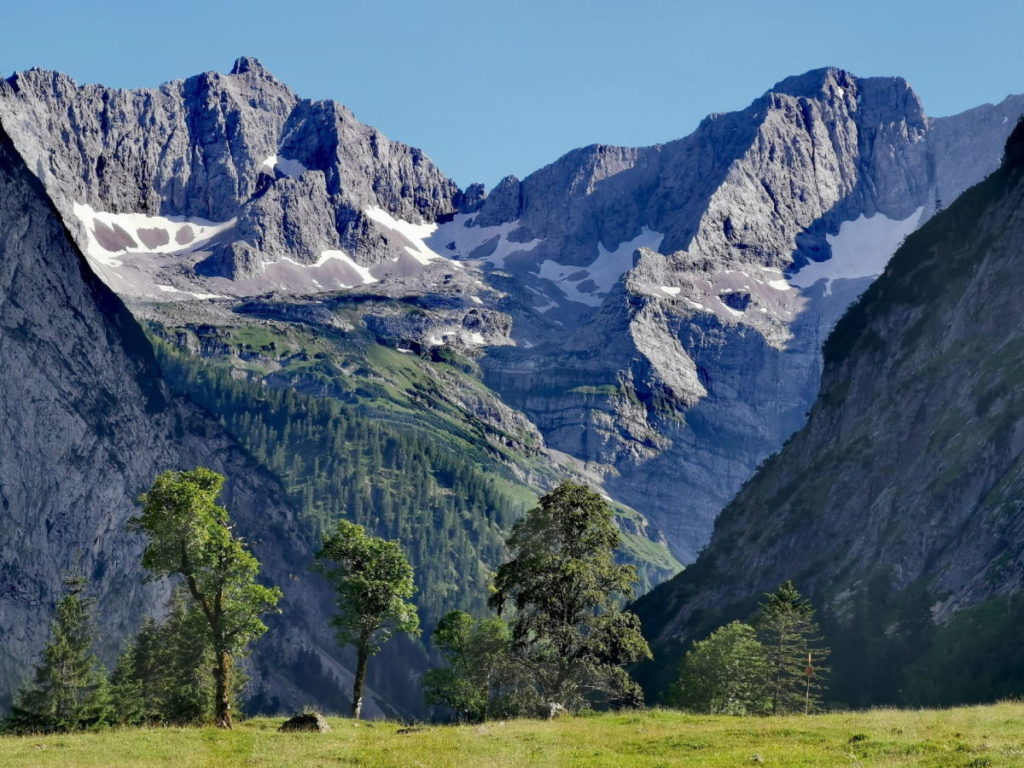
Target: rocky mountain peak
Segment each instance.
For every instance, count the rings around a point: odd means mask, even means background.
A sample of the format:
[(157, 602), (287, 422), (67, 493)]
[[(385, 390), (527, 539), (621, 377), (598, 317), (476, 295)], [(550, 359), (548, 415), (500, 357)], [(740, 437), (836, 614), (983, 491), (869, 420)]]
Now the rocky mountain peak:
[(830, 93), (837, 88), (849, 88), (854, 87), (856, 79), (850, 72), (834, 67), (822, 67), (797, 75), (787, 77), (775, 84), (768, 92), (812, 99), (819, 98)]
[[(694, 566), (642, 599), (638, 609), (657, 656), (677, 660), (687, 645), (726, 620), (748, 616), (762, 593), (791, 578), (819, 605), (833, 638), (885, 638), (876, 643), (834, 643), (833, 682), (837, 698), (852, 706), (898, 701), (906, 689), (901, 675), (957, 613), (1019, 591), (1024, 583), (1024, 393), (1019, 375), (1023, 364), (1020, 254), (1024, 245), (1024, 124), (1018, 123), (1006, 142), (1004, 166), (957, 197), (904, 241), (879, 277), (836, 325), (825, 343), (820, 392), (806, 423), (745, 485), (717, 519), (712, 540)], [(968, 125), (945, 124), (954, 136), (991, 124), (974, 114)], [(1001, 107), (985, 110), (1006, 133), (1012, 125)], [(967, 636), (970, 656), (980, 653)], [(871, 683), (864, 685), (865, 670), (871, 670)]]
[[(612, 498), (642, 512), (684, 561), (706, 542), (716, 515), (761, 461), (802, 425), (821, 378), (820, 343), (849, 304), (880, 274), (901, 240), (996, 165), (1023, 100), (929, 121), (910, 86), (900, 78), (857, 78), (842, 69), (824, 68), (783, 80), (744, 109), (707, 118), (691, 135), (665, 144), (638, 148), (594, 145), (571, 151), (523, 179), (507, 176), (488, 194), (477, 184), (462, 192), (419, 150), (388, 139), (336, 102), (301, 100), (252, 57), (240, 57), (229, 74), (207, 73), (152, 89), (125, 90), (77, 85), (68, 76), (36, 70), (0, 82), (0, 119), (26, 169), (40, 181), (89, 261), (89, 267), (140, 316), (171, 327), (202, 321), (216, 332), (247, 324), (250, 311), (333, 338), (345, 355), (344, 369), (313, 362), (317, 392), (331, 392), (335, 376), (376, 376), (363, 343), (394, 348), (386, 353), (427, 369), (446, 360), (468, 376), (458, 407), (492, 425), (522, 424), (543, 434), (530, 442), (585, 465)], [(296, 386), (297, 379), (266, 376), (273, 386)], [(3, 220), (15, 239), (19, 212)], [(1018, 143), (1011, 141), (1008, 156), (1016, 163)]]
[(486, 187), (481, 183), (471, 183), (464, 191), (461, 197), (459, 209), (461, 213), (469, 214), (478, 211), (483, 204), (486, 198)]
[(269, 73), (257, 58), (248, 56), (242, 56), (236, 59), (230, 72), (231, 75), (252, 74), (271, 77)]
[[(744, 109), (707, 119), (688, 137), (649, 147), (586, 146), (567, 153), (521, 180), (509, 175), (487, 193), (477, 184), (462, 192), (419, 150), (388, 139), (336, 102), (302, 100), (278, 82), (253, 57), (240, 57), (228, 75), (206, 74), (154, 90), (120, 91), (32, 74), (56, 87), (0, 88), (0, 116), (30, 168), (36, 171), (102, 278), (132, 301), (162, 304), (199, 299), (234, 300), (268, 293), (326, 295), (341, 290), (409, 291), (477, 305), (503, 314), (502, 331), (474, 343), (485, 382), (534, 421), (552, 447), (608, 471), (608, 489), (632, 507), (648, 510), (685, 559), (702, 546), (715, 514), (756, 464), (800, 424), (818, 386), (820, 340), (851, 300), (870, 284), (903, 236), (999, 162), (1012, 103), (930, 122), (905, 79), (857, 77), (839, 68), (823, 68), (785, 79)], [(679, 486), (693, 487), (686, 509), (679, 509)], [(427, 347), (445, 335), (422, 332)]]
[[(270, 289), (315, 290), (317, 286), (350, 287), (377, 279), (361, 269), (394, 261), (393, 272), (418, 272), (433, 256), (407, 250), (419, 229), (457, 210), (461, 192), (420, 150), (392, 141), (358, 120), (339, 103), (302, 101), (252, 57), (242, 56), (227, 75), (211, 72), (164, 84), (158, 89), (121, 90), (96, 86), (79, 86), (66, 76), (38, 71), (15, 75), (0, 85), (0, 117), (23, 157), (39, 177), (99, 273), (133, 294), (162, 298), (174, 289), (181, 296), (239, 294), (239, 280), (249, 281), (242, 294), (255, 295)], [(120, 257), (141, 249), (152, 255), (177, 255), (180, 259), (133, 259), (127, 275), (115, 278), (110, 270), (125, 267)], [(294, 267), (327, 263), (326, 275)]]
[[(490, 383), (538, 424), (551, 446), (597, 465), (614, 466), (605, 486), (625, 502), (649, 513), (686, 559), (696, 551), (721, 505), (735, 493), (743, 477), (802, 423), (820, 375), (820, 341), (852, 300), (869, 285), (901, 241), (940, 206), (994, 168), (1010, 125), (1003, 122), (1006, 107), (930, 121), (906, 80), (896, 77), (858, 78), (844, 69), (826, 67), (785, 79), (740, 111), (708, 117), (690, 137), (640, 149), (597, 145), (575, 149), (523, 179), (505, 178), (490, 192), (477, 213), (447, 227), (438, 238), (459, 258), (480, 259), (513, 277), (502, 289), (520, 293), (531, 311), (515, 316), (514, 333), (522, 345), (490, 352), (481, 362)], [(533, 395), (537, 390), (555, 391), (565, 381), (566, 395), (555, 402)], [(676, 489), (682, 484), (694, 490), (681, 511)], [(595, 380), (607, 388), (607, 397), (594, 396)]]

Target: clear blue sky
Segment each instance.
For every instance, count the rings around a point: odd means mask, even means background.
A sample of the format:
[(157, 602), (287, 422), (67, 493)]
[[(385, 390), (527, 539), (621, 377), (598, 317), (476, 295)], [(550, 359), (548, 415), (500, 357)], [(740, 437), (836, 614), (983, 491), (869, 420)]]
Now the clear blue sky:
[(781, 78), (824, 65), (840, 66), (860, 75), (902, 75), (914, 85), (931, 115), (948, 114), (1024, 90), (1024, 3), (1017, 0), (846, 1), (816, 0), (620, 0), (476, 0), (392, 1), (301, 0), (232, 2), (217, 0), (20, 0), (6, 4), (0, 29), (0, 69), (4, 74), (34, 66), (65, 71), (77, 80), (121, 87), (150, 86), (210, 69), (227, 71), (237, 55), (253, 55), (303, 97), (336, 99), (391, 137), (421, 147), (461, 186), (480, 179), (490, 186), (507, 173), (524, 176), (574, 147), (595, 143), (644, 145), (685, 136), (706, 113), (741, 108)]

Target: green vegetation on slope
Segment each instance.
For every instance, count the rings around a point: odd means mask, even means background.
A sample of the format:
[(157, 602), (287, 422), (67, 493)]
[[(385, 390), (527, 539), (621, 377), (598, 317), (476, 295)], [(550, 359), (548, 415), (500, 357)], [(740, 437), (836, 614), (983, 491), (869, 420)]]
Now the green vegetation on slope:
[(257, 719), (242, 723), (236, 730), (159, 728), (118, 730), (62, 736), (0, 737), (0, 763), (10, 768), (153, 768), (178, 766), (280, 768), (331, 766), (453, 768), (458, 765), (479, 768), (670, 768), (678, 767), (725, 768), (748, 765), (782, 768), (828, 768), (834, 766), (946, 768), (1000, 768), (1024, 764), (1024, 704), (1007, 703), (994, 706), (935, 711), (876, 710), (868, 712), (765, 718), (686, 715), (664, 710), (638, 711), (546, 721), (518, 720), (481, 725), (405, 727), (395, 723), (367, 723), (331, 718), (329, 734), (284, 734), (276, 731), (283, 719)]
[(522, 503), (509, 494), (506, 483), (483, 472), (472, 459), (445, 446), (428, 433), (413, 429), (404, 429), (366, 417), (357, 408), (332, 398), (316, 398), (288, 389), (273, 389), (249, 380), (236, 380), (228, 370), (186, 357), (158, 343), (159, 358), (172, 389), (185, 394), (219, 418), (228, 431), (283, 483), (292, 501), (322, 532), (341, 516), (365, 526), (372, 534), (401, 541), (416, 571), (419, 601), (429, 625), (450, 608), (483, 611), (489, 582), (488, 567), (499, 562), (504, 554), (504, 532), (524, 512)]
[(958, 612), (948, 623), (934, 630), (928, 650), (907, 669), (905, 699), (911, 702), (921, 701), (942, 705), (963, 702), (982, 702), (1004, 697), (1017, 696), (1024, 690), (1024, 645), (1020, 641), (1020, 627), (1024, 625), (1024, 597), (1018, 595), (995, 598)]
[[(504, 537), (513, 522), (536, 503), (539, 491), (569, 474), (537, 449), (536, 435), (510, 419), (479, 417), (474, 411), (491, 411), (498, 398), (467, 371), (471, 364), (446, 348), (432, 348), (433, 360), (378, 344), (365, 330), (344, 330), (239, 315), (232, 326), (150, 324), (151, 337), (169, 385), (219, 417), (223, 425), (288, 489), (292, 501), (322, 532), (341, 516), (358, 523), (377, 536), (400, 539), (416, 570), (420, 604), (428, 630), (446, 610), (461, 609), (478, 614), (483, 611), (489, 573), (504, 557)], [(635, 511), (615, 505), (623, 533), (622, 558), (638, 568), (641, 593), (683, 568), (664, 545), (643, 536), (643, 518)], [(339, 313), (338, 318), (358, 326), (358, 317)]]
[[(206, 363), (279, 388), (290, 388), (319, 397), (329, 397), (361, 406), (365, 415), (403, 426), (410, 425), (443, 438), (480, 459), (498, 458), (526, 470), (555, 478), (538, 451), (537, 435), (518, 425), (486, 421), (474, 412), (479, 404), (485, 410), (498, 399), (472, 373), (476, 365), (447, 347), (434, 347), (422, 355), (385, 346), (364, 330), (340, 330), (334, 327), (264, 319), (239, 313), (229, 325), (193, 325), (167, 326), (151, 321), (150, 332), (158, 338), (193, 351), (198, 349)], [(358, 314), (340, 311), (336, 316), (340, 322), (361, 326)]]

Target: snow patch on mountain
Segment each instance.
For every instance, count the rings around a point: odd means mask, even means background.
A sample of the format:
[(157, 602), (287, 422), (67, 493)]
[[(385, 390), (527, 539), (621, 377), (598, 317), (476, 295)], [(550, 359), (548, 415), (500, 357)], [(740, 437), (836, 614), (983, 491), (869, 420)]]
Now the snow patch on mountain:
[(508, 236), (522, 227), (517, 220), (493, 226), (473, 226), (474, 214), (458, 214), (450, 221), (440, 225), (428, 241), (428, 246), (436, 252), (447, 251), (456, 259), (479, 259), (488, 263), (495, 269), (505, 269), (507, 257), (515, 253), (532, 251), (542, 241), (539, 237), (523, 242), (511, 241)]
[(369, 269), (358, 264), (345, 253), (340, 250), (327, 250), (322, 252), (321, 256), (315, 266), (319, 266), (332, 259), (338, 260), (349, 266), (362, 280), (365, 284), (376, 282), (376, 278), (371, 273)]
[(194, 251), (207, 244), (210, 240), (234, 226), (237, 219), (220, 222), (214, 222), (199, 218), (153, 216), (139, 213), (116, 213), (96, 211), (91, 206), (75, 202), (73, 206), (74, 213), (81, 223), (86, 234), (86, 255), (100, 264), (109, 267), (121, 267), (125, 255), (137, 253), (148, 254), (176, 254)]
[(628, 241), (621, 242), (611, 251), (599, 241), (597, 258), (587, 267), (564, 265), (552, 260), (545, 260), (540, 266), (538, 274), (541, 278), (554, 282), (570, 300), (593, 306), (598, 306), (620, 277), (633, 266), (633, 254), (639, 247), (657, 251), (665, 235), (644, 226), (639, 235)]
[(276, 170), (285, 176), (294, 179), (299, 177), (309, 169), (299, 161), (294, 159), (282, 158), (276, 155), (272, 155), (265, 159), (261, 164), (261, 168), (272, 172)]
[(303, 264), (288, 257), (283, 257), (279, 260), (265, 264), (260, 281), (274, 284), (282, 290), (296, 290), (314, 292), (348, 288), (378, 282), (370, 270), (357, 263), (342, 250), (324, 250), (316, 262), (309, 264)]
[[(467, 331), (458, 327), (449, 328), (439, 329), (434, 333), (428, 336), (426, 340), (429, 346), (440, 346), (455, 343), (460, 343), (465, 346), (483, 346), (489, 343), (480, 331)], [(505, 344), (514, 346), (515, 342), (508, 340)]]
[(169, 285), (158, 284), (154, 286), (162, 292), (169, 293), (179, 294), (185, 297), (199, 299), (223, 299), (228, 297), (222, 295), (216, 294), (198, 293), (189, 291), (185, 291)]
[(405, 251), (421, 265), (426, 265), (437, 259), (445, 258), (432, 249), (426, 242), (438, 228), (437, 223), (427, 223), (417, 224), (395, 218), (388, 211), (375, 206), (363, 210), (364, 214), (390, 235), (397, 236), (406, 241)]
[(917, 229), (920, 224), (925, 208), (921, 206), (905, 219), (895, 220), (878, 213), (870, 217), (861, 214), (856, 220), (842, 222), (838, 235), (826, 235), (832, 255), (827, 261), (809, 263), (789, 278), (790, 285), (807, 289), (823, 279), (827, 281), (825, 289), (828, 294), (833, 280), (875, 277), (882, 274), (889, 260), (906, 237)]

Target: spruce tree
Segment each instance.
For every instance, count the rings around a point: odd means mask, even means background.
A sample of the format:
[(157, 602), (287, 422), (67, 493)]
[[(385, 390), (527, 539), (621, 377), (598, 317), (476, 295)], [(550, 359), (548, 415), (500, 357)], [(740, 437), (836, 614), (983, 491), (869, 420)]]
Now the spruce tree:
[(136, 666), (137, 650), (135, 641), (129, 641), (110, 675), (110, 692), (113, 708), (113, 722), (118, 725), (137, 726), (146, 722), (146, 693), (141, 680), (136, 675)]
[(828, 668), (825, 664), (829, 655), (829, 649), (825, 644), (820, 628), (814, 618), (814, 610), (809, 601), (802, 597), (792, 581), (786, 581), (775, 591), (766, 595), (759, 608), (755, 623), (759, 639), (765, 648), (768, 665), (767, 693), (771, 712), (777, 714), (812, 711), (819, 706), (827, 685)]
[(112, 715), (110, 695), (105, 672), (92, 649), (92, 617), (93, 601), (85, 595), (86, 580), (74, 575), (65, 582), (68, 593), (58, 602), (52, 628), (52, 635), (32, 680), (16, 697), (11, 714), (4, 723), (5, 730), (22, 733), (37, 732), (67, 732), (101, 727), (109, 724)]

